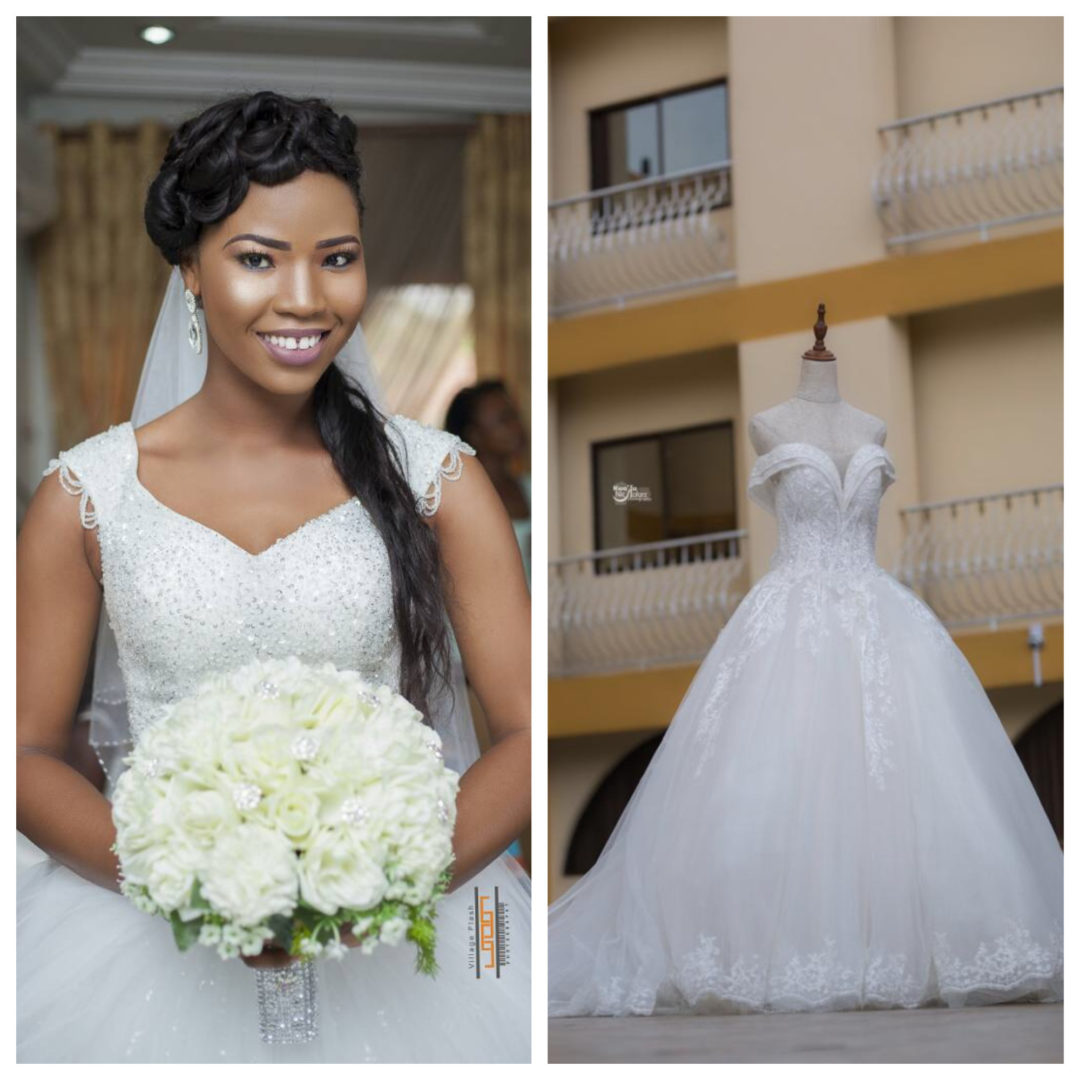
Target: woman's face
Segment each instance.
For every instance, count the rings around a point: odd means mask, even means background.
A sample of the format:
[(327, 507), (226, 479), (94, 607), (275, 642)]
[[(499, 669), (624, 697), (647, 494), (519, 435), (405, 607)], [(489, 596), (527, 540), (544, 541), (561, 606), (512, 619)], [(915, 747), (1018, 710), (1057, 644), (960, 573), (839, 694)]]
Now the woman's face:
[(194, 264), (182, 269), (185, 285), (202, 298), (208, 341), (208, 364), (227, 362), (261, 387), (279, 394), (303, 394), (309, 392), (354, 331), (366, 300), (367, 282), (357, 206), (348, 185), (332, 174), (306, 171), (291, 181), (271, 187), (252, 184), (241, 206), (231, 216), (203, 230)]
[(466, 434), (476, 440), (476, 447), (489, 453), (511, 456), (524, 452), (528, 442), (518, 409), (506, 392), (497, 390), (492, 390), (485, 393), (475, 402), (470, 430)]

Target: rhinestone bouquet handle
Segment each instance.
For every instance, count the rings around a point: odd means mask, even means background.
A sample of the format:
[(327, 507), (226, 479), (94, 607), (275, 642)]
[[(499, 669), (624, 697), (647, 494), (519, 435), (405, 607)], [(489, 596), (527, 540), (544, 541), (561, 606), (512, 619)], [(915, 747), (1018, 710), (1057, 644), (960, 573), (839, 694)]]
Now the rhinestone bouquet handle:
[(297, 959), (281, 968), (259, 968), (255, 970), (258, 1005), (260, 1037), (264, 1043), (277, 1045), (306, 1043), (315, 1039), (318, 1033), (317, 1010), (317, 981), (314, 959)]

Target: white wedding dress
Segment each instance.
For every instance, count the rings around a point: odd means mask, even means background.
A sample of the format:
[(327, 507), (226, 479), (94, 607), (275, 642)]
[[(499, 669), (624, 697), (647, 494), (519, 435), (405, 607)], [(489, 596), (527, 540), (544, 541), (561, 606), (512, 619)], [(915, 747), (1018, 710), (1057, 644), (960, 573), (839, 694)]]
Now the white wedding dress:
[(788, 442), (757, 458), (750, 479), (750, 496), (778, 518), (778, 543), (769, 571), (752, 588), (708, 652), (598, 862), (549, 909), (549, 1014), (555, 1016), (847, 1009), (865, 1007), (986, 1004), (1019, 999), (1054, 1001), (1062, 996), (1063, 857), (1044, 810), (976, 675), (930, 608), (874, 562), (879, 500), (895, 474), (888, 452), (876, 443), (859, 447), (842, 477), (832, 458), (812, 444)]
[[(87, 881), (41, 853), (35, 863), (19, 868), (17, 946), (17, 1059), (21, 1062), (343, 1062), (526, 1062), (530, 1060), (530, 947), (528, 878), (504, 855), (440, 901), (437, 922), (437, 977), (416, 974), (414, 946), (380, 946), (368, 956), (353, 948), (343, 961), (318, 961), (318, 1039), (300, 1046), (267, 1046), (259, 1039), (255, 973), (238, 959), (224, 960), (203, 945), (179, 953), (166, 920), (141, 913), (126, 898)], [(98, 529), (107, 613), (117, 641), (135, 739), (170, 702), (192, 691), (206, 674), (262, 658), (295, 655), (310, 663), (330, 662), (396, 688), (401, 651), (394, 627), (389, 561), (383, 540), (358, 498), (351, 498), (255, 555), (159, 502), (137, 479), (138, 449), (131, 423), (122, 423), (80, 443), (52, 463), (68, 490), (81, 495), (82, 524)], [(460, 475), (460, 454), (475, 451), (452, 435), (395, 415), (386, 428), (407, 460), (407, 475), (421, 514), (436, 511), (442, 480)], [(508, 955), (496, 977), (484, 945), (478, 950), (470, 910), (478, 889), (489, 908), (497, 891), (505, 912)]]

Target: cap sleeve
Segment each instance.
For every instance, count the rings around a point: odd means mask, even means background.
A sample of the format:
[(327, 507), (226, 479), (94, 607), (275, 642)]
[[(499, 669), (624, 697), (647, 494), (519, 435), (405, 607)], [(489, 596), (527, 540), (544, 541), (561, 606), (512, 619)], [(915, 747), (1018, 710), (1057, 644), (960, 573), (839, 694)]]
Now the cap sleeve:
[(416, 499), (418, 511), (425, 516), (433, 516), (437, 511), (441, 501), (441, 488), (443, 479), (452, 480), (460, 477), (463, 465), (462, 454), (476, 455), (475, 449), (455, 435), (404, 416), (396, 414), (387, 419), (386, 430), (398, 449), (409, 485)]
[(91, 529), (97, 528), (110, 503), (110, 495), (119, 477), (119, 463), (114, 460), (121, 447), (121, 425), (115, 425), (106, 431), (91, 437), (52, 458), (43, 473), (45, 477), (57, 471), (59, 483), (69, 494), (78, 496), (80, 519), (84, 528)]

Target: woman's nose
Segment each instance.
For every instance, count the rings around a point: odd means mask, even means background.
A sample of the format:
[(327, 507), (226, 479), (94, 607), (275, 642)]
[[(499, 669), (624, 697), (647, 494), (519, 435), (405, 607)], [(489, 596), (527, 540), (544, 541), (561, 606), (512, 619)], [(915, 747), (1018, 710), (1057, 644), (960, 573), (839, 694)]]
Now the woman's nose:
[(312, 315), (325, 309), (325, 299), (321, 290), (318, 277), (307, 267), (299, 266), (279, 278), (280, 285), (276, 300), (276, 306), (279, 311), (300, 315)]

